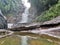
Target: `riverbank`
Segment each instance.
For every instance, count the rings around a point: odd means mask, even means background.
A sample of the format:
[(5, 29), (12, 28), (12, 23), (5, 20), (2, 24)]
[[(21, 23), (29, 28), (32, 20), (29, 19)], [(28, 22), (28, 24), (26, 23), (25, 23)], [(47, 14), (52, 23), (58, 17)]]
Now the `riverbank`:
[(0, 38), (4, 38), (4, 37), (12, 35), (14, 32), (12, 31), (7, 30), (3, 29), (0, 29)]

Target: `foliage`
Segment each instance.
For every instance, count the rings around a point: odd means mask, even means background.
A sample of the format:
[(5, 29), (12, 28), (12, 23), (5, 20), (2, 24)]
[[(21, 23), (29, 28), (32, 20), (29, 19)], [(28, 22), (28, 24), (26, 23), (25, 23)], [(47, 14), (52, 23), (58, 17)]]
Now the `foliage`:
[(22, 5), (21, 0), (0, 0), (0, 8), (4, 14), (11, 13), (16, 13), (17, 12), (18, 13), (19, 12), (21, 8), (21, 3)]
[(37, 9), (37, 13), (42, 14), (40, 13), (46, 10), (50, 8), (48, 7), (50, 7), (55, 4), (56, 4), (58, 0), (30, 0), (32, 6), (33, 6)]
[(48, 10), (43, 13), (38, 17), (37, 16), (37, 21), (43, 22), (46, 21), (50, 20), (60, 15), (60, 0), (59, 0), (57, 4), (53, 6)]

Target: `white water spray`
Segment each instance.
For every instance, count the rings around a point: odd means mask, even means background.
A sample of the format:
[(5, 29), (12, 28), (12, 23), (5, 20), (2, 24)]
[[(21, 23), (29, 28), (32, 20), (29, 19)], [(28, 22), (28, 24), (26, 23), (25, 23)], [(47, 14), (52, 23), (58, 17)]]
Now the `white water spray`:
[(22, 0), (22, 2), (26, 8), (25, 9), (24, 13), (22, 15), (22, 19), (20, 23), (27, 23), (28, 21), (29, 9), (31, 6), (31, 4), (27, 1), (29, 0)]

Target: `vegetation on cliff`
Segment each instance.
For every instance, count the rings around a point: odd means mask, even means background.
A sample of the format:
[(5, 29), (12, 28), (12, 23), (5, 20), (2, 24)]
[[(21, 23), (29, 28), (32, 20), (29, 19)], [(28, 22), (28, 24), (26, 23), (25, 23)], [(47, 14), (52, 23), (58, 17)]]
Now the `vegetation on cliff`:
[(43, 11), (47, 10), (52, 6), (57, 3), (58, 0), (30, 0), (31, 4), (31, 6), (33, 6), (37, 9), (37, 13), (38, 15), (42, 13)]
[[(11, 23), (16, 21), (17, 16), (21, 15), (24, 11), (25, 7), (22, 3), (22, 1), (20, 0), (0, 0), (0, 10), (2, 11), (3, 15), (7, 17), (7, 22), (11, 22)], [(12, 20), (11, 21), (11, 19), (12, 19)]]
[(32, 0), (34, 1), (30, 0), (32, 6), (34, 6), (37, 10), (37, 16), (36, 21), (38, 22), (42, 22), (50, 20), (60, 15), (60, 0)]
[(20, 1), (22, 0), (0, 0), (0, 8), (2, 11), (4, 15), (8, 15), (10, 13), (11, 14), (15, 14), (20, 12), (23, 6), (22, 2)]
[(55, 18), (60, 15), (60, 0), (58, 2), (58, 3), (50, 8), (48, 9), (50, 10), (47, 10), (44, 12), (38, 17), (37, 16), (37, 21), (42, 22), (50, 20), (54, 18)]

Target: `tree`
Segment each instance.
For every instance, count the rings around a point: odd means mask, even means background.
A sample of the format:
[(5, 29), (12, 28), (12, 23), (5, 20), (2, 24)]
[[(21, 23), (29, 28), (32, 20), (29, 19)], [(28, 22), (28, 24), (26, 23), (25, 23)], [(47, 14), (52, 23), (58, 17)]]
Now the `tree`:
[(2, 10), (3, 14), (7, 14), (12, 13), (12, 14), (17, 13), (21, 11), (23, 5), (21, 1), (22, 0), (0, 0), (0, 9)]
[(41, 12), (42, 12), (49, 9), (49, 7), (50, 7), (58, 2), (58, 0), (28, 0), (30, 1), (32, 6), (34, 6), (37, 10), (37, 12), (40, 16)]

